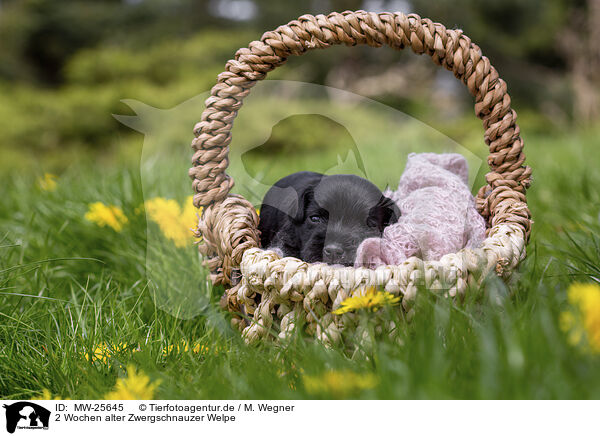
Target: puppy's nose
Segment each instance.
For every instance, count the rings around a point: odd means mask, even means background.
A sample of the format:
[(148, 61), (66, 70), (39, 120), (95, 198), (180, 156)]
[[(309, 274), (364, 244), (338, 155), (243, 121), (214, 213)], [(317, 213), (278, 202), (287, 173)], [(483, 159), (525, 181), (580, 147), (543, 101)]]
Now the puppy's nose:
[(329, 260), (333, 261), (337, 260), (341, 258), (344, 252), (343, 248), (339, 245), (335, 244), (330, 244), (326, 246), (325, 246), (323, 250), (324, 256)]

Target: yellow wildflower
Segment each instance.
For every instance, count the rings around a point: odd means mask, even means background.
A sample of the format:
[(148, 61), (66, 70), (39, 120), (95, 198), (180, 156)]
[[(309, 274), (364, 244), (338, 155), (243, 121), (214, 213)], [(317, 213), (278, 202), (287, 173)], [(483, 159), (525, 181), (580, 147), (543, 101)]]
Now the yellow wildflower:
[[(195, 344), (193, 348), (192, 347), (192, 352), (196, 354), (206, 354), (209, 350), (210, 349), (206, 346), (202, 344)], [(217, 352), (216, 347), (215, 349), (215, 355)]]
[(194, 234), (192, 229), (197, 227), (197, 211), (192, 202), (193, 196), (189, 196), (186, 201), (183, 210), (176, 201), (172, 199), (158, 198), (150, 199), (145, 202), (145, 208), (150, 219), (158, 224), (165, 237), (173, 241), (177, 247), (184, 247), (193, 241)]
[(288, 382), (288, 388), (294, 391), (298, 390), (297, 389), (297, 380), (304, 372), (303, 368), (296, 369), (296, 367), (293, 363), (289, 372), (282, 369), (278, 370), (277, 375), (280, 377), (292, 377)]
[(600, 285), (591, 283), (586, 284), (578, 283), (572, 283), (568, 290), (568, 301), (572, 307), (567, 311), (562, 313), (560, 317), (560, 326), (563, 331), (568, 332), (568, 340), (571, 345), (580, 345), (583, 341), (587, 341), (585, 348), (595, 353), (600, 353)]
[(389, 305), (397, 305), (400, 301), (400, 297), (384, 291), (377, 291), (374, 286), (355, 290), (353, 295), (342, 302), (340, 307), (332, 312), (338, 315), (360, 309), (367, 309), (372, 311), (376, 311), (381, 307)]
[(311, 394), (329, 394), (337, 398), (343, 398), (360, 391), (374, 388), (378, 383), (378, 379), (374, 374), (368, 373), (359, 374), (349, 370), (336, 371), (330, 370), (319, 376), (314, 376), (302, 375), (303, 383), (307, 392)]
[(70, 400), (70, 398), (63, 398), (59, 396), (55, 396), (46, 388), (44, 388), (40, 396), (32, 397), (31, 400)]
[[(181, 345), (177, 344), (173, 344), (163, 348), (163, 356), (167, 356), (167, 355), (175, 353), (176, 354), (181, 352), (184, 353), (190, 351), (195, 354), (205, 354), (210, 351), (208, 346), (198, 343), (194, 344), (191, 349), (187, 342), (183, 342)], [(215, 347), (215, 354), (217, 354), (217, 350)]]
[(151, 382), (150, 378), (141, 371), (138, 372), (134, 366), (131, 365), (127, 367), (127, 377), (118, 379), (116, 384), (112, 391), (105, 396), (105, 400), (149, 400), (154, 399), (155, 391), (160, 383), (160, 381)]
[(187, 224), (189, 227), (196, 228), (198, 223), (198, 214), (201, 214), (202, 208), (198, 209), (194, 206), (193, 201), (193, 196), (188, 196), (184, 202), (183, 211), (181, 217), (183, 222)]
[(96, 202), (89, 205), (89, 209), (84, 218), (102, 227), (109, 226), (119, 233), (123, 227), (128, 221), (121, 208), (113, 205), (106, 205), (101, 202)]
[(38, 184), (41, 189), (45, 191), (53, 191), (55, 190), (57, 186), (57, 181), (56, 183), (57, 176), (53, 174), (49, 173), (45, 173), (44, 176), (39, 178), (38, 180)]
[(127, 345), (122, 343), (112, 346), (107, 344), (103, 342), (95, 346), (95, 347), (92, 353), (86, 353), (85, 358), (89, 361), (100, 361), (107, 365), (110, 358), (114, 355), (125, 350), (127, 347)]

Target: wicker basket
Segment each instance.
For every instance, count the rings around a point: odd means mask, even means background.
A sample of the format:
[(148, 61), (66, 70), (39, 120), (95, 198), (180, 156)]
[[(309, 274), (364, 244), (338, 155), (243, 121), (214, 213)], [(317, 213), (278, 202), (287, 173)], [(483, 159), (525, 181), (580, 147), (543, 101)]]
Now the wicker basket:
[[(189, 172), (196, 193), (194, 200), (196, 207), (203, 207), (197, 234), (202, 237), (199, 248), (211, 273), (211, 282), (227, 286), (221, 305), (234, 314), (232, 322), (240, 329), (248, 343), (267, 337), (270, 329), (280, 330), (279, 337), (285, 337), (300, 319), (305, 323), (308, 331), (324, 341), (337, 340), (343, 327), (343, 318), (331, 313), (353, 290), (366, 285), (383, 287), (386, 291), (402, 296), (402, 308), (408, 309), (419, 284), (434, 289), (443, 289), (445, 294), (453, 297), (462, 295), (469, 285), (477, 284), (490, 272), (506, 278), (524, 257), (531, 224), (525, 193), (530, 183), (531, 169), (524, 165), (523, 145), (506, 85), (490, 62), (461, 30), (449, 30), (440, 24), (413, 14), (391, 13), (371, 13), (357, 11), (314, 16), (305, 15), (264, 35), (238, 51), (220, 75), (207, 101), (201, 120), (195, 127), (193, 166)], [(438, 64), (453, 72), (475, 98), (475, 114), (483, 121), (485, 141), (489, 148), (487, 184), (479, 190), (476, 200), (478, 210), (488, 223), (487, 237), (480, 248), (447, 255), (438, 261), (425, 261), (413, 257), (398, 265), (388, 265), (373, 270), (365, 268), (338, 268), (320, 264), (310, 264), (294, 258), (279, 258), (275, 252), (259, 249), (258, 217), (252, 204), (239, 195), (229, 194), (234, 182), (226, 173), (232, 124), (250, 89), (270, 71), (283, 64), (290, 55), (300, 55), (312, 49), (329, 47), (336, 44), (381, 46), (385, 44), (398, 50), (408, 46), (417, 54), (426, 53)]]

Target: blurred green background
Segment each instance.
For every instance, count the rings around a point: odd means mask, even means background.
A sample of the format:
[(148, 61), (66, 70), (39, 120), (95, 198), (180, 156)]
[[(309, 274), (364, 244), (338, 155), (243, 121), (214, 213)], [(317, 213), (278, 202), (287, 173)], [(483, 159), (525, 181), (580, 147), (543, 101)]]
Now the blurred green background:
[[(11, 169), (60, 172), (86, 156), (105, 163), (138, 158), (143, 137), (115, 120), (110, 114), (131, 114), (131, 110), (119, 100), (132, 98), (159, 108), (169, 108), (211, 88), (217, 75), (239, 47), (300, 15), (359, 9), (413, 12), (465, 31), (483, 50), (506, 81), (515, 106), (528, 132), (566, 131), (594, 123), (599, 117), (600, 49), (599, 45), (600, 13), (596, 2), (557, 0), (496, 0), (386, 1), (382, 0), (305, 2), (252, 0), (104, 0), (91, 2), (71, 0), (1, 0), (0, 5), (0, 166), (3, 172)], [(404, 111), (460, 141), (474, 126), (460, 121), (472, 117), (472, 98), (460, 83), (426, 58), (385, 49), (339, 47), (293, 59), (268, 77), (297, 80), (342, 88), (374, 99)], [(300, 130), (308, 123), (289, 120), (272, 139), (276, 146), (312, 147)], [(328, 133), (332, 127), (316, 119), (313, 136)], [(181, 140), (191, 140), (191, 124)]]

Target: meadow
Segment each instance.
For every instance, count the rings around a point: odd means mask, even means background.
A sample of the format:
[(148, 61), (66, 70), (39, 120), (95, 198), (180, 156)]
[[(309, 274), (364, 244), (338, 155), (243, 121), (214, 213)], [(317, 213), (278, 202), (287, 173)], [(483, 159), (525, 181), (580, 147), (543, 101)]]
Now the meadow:
[[(524, 117), (522, 127), (528, 164), (534, 168), (534, 182), (528, 193), (534, 224), (526, 260), (510, 284), (491, 277), (478, 289), (470, 289), (464, 301), (453, 301), (420, 289), (413, 319), (408, 322), (399, 307), (384, 307), (376, 315), (363, 313), (367, 325), (379, 316), (395, 320), (397, 327), (393, 334), (378, 334), (371, 328), (372, 339), (365, 347), (324, 346), (299, 333), (286, 343), (269, 342), (249, 347), (230, 326), (226, 314), (217, 309), (222, 288), (209, 285), (189, 231), (195, 216), (188, 199), (191, 190), (185, 169), (189, 160), (168, 161), (155, 158), (148, 137), (132, 136), (127, 154), (106, 162), (95, 155), (83, 155), (57, 175), (43, 173), (44, 165), (2, 171), (0, 207), (0, 397), (7, 399), (28, 398), (284, 399), (336, 398), (385, 399), (600, 398), (600, 324), (575, 297), (576, 283), (583, 283), (598, 315), (600, 295), (600, 170), (599, 128), (595, 127), (564, 129)], [(287, 149), (274, 128), (268, 152), (249, 154), (244, 158), (248, 173), (262, 175), (264, 182), (304, 166), (321, 167), (327, 147), (299, 150)], [(451, 137), (485, 163), (486, 152), (478, 120), (460, 119), (433, 126)], [(401, 151), (380, 146), (391, 141), (386, 131), (371, 123), (373, 148), (382, 159), (393, 157), (402, 169)], [(344, 131), (327, 126), (329, 146), (346, 141)], [(285, 136), (311, 144), (318, 143), (304, 127), (297, 131), (310, 137)], [(176, 142), (177, 156), (190, 157), (186, 142)], [(482, 167), (474, 176), (474, 188), (479, 187), (486, 169)], [(184, 124), (183, 139), (188, 142), (191, 123)], [(424, 152), (428, 143), (417, 144)], [(412, 141), (426, 140), (417, 134)]]

